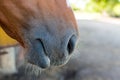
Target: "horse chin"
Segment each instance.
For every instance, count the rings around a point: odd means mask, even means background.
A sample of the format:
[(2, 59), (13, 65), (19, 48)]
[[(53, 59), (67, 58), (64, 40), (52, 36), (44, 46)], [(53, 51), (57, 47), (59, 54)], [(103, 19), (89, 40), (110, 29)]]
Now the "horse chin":
[(39, 67), (28, 62), (26, 62), (24, 66), (25, 71), (25, 75), (31, 76), (35, 75), (33, 76), (39, 76), (43, 70), (43, 69)]

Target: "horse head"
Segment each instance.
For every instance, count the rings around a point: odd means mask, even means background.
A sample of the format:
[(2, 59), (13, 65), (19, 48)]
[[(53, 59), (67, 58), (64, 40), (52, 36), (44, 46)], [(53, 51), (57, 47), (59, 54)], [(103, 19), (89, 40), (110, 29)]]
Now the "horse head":
[(65, 64), (69, 59), (75, 47), (77, 38), (78, 38), (78, 29), (72, 10), (68, 4), (69, 3), (65, 0), (1, 0), (0, 3), (0, 25), (9, 36), (17, 40), (25, 49), (25, 56), (26, 62), (32, 65), (36, 66), (40, 68), (45, 69), (53, 65), (56, 66)]

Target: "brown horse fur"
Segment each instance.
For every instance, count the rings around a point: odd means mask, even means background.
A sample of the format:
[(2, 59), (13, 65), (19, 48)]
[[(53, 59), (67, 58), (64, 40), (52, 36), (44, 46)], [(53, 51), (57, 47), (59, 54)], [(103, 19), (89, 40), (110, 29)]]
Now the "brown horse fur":
[[(24, 47), (26, 52), (25, 53), (26, 62), (35, 67), (43, 68), (47, 68), (53, 65), (57, 66), (60, 65), (65, 64), (68, 60), (70, 56), (71, 50), (69, 52), (68, 48), (72, 49), (74, 45), (75, 44), (68, 44), (71, 43), (75, 43), (78, 36), (78, 30), (74, 16), (72, 11), (70, 7), (67, 6), (66, 0), (0, 0), (0, 25), (9, 36), (15, 39)], [(74, 42), (70, 42), (70, 39), (73, 38), (72, 41)]]

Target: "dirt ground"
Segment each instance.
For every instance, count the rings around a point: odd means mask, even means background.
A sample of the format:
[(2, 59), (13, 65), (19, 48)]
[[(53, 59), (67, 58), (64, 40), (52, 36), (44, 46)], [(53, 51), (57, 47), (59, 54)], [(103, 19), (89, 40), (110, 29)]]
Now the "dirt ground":
[[(80, 29), (80, 38), (78, 42), (78, 46), (77, 46), (75, 51), (74, 54), (69, 62), (63, 67), (56, 70), (51, 70), (44, 72), (43, 72), (38, 80), (120, 80), (120, 24), (107, 23), (93, 20), (78, 20), (78, 24)], [(30, 77), (25, 78), (25, 77), (22, 73), (22, 72), (17, 74), (1, 77), (0, 80), (29, 80)]]

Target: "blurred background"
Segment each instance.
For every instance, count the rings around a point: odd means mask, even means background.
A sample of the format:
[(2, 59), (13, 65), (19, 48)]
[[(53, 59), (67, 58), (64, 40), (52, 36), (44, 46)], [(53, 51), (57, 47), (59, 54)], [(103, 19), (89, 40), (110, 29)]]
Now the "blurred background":
[[(44, 71), (41, 74), (37, 79), (40, 80), (120, 80), (120, 0), (69, 0), (69, 1), (74, 12), (75, 17), (79, 28), (80, 33), (80, 37), (78, 43), (78, 44), (72, 57), (68, 63), (64, 66), (60, 68), (56, 68)], [(13, 40), (9, 40), (8, 36), (6, 35), (3, 36), (4, 32), (0, 29), (0, 44), (5, 45), (6, 47), (5, 43), (14, 43), (14, 46), (5, 48), (0, 47), (0, 51), (4, 54), (0, 55), (0, 80), (30, 80), (31, 78), (30, 76), (26, 76), (25, 77), (23, 68), (21, 64), (22, 64), (22, 53), (24, 52), (22, 48)], [(3, 37), (6, 38), (6, 42), (2, 40)], [(8, 53), (10, 54), (5, 54)]]

